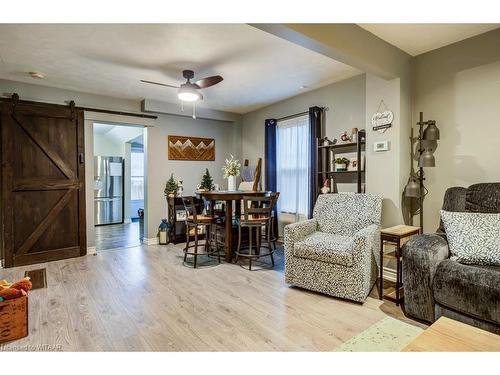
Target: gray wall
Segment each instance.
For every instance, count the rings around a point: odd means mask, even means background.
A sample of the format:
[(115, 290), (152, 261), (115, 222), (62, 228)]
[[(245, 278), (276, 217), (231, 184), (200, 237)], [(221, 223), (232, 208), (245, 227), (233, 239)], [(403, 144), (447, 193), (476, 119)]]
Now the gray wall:
[[(362, 74), (330, 85), (274, 104), (259, 110), (243, 115), (242, 146), (242, 154), (244, 158), (253, 159), (264, 156), (264, 120), (268, 118), (276, 118), (304, 111), (315, 105), (329, 107), (325, 115), (325, 133), (330, 139), (339, 138), (340, 133), (346, 130), (350, 133), (353, 127), (367, 130), (366, 165), (366, 192), (381, 194), (384, 198), (384, 202), (382, 222), (385, 227), (402, 223), (401, 202), (401, 176), (406, 174), (407, 165), (400, 162), (400, 155), (406, 145), (401, 142), (402, 138), (406, 140), (409, 127), (409, 121), (403, 122), (404, 112), (409, 106), (408, 102), (402, 103), (406, 94), (402, 92), (401, 79), (397, 78), (388, 80), (369, 74)], [(394, 112), (395, 116), (392, 127), (382, 134), (371, 130), (370, 120), (373, 113), (377, 111), (381, 100)], [(389, 152), (376, 153), (372, 150), (374, 141), (388, 140), (391, 144)]]
[(270, 118), (279, 118), (292, 114), (307, 111), (309, 107), (316, 106), (328, 107), (329, 109), (325, 114), (326, 134), (330, 139), (339, 138), (342, 131), (346, 130), (350, 133), (351, 129), (355, 127), (360, 129), (365, 128), (365, 74), (357, 76), (299, 95), (246, 114), (243, 116), (242, 139), (242, 154), (244, 158), (255, 160), (260, 157), (264, 158), (264, 120)]
[(104, 134), (98, 134), (94, 133), (94, 148), (93, 148), (95, 156), (115, 156), (124, 157), (125, 148), (124, 150), (124, 144), (120, 144), (115, 142)]
[[(227, 187), (227, 183), (222, 177), (222, 166), (225, 160), (231, 154), (239, 158), (239, 151), (233, 140), (233, 133), (237, 127), (234, 123), (186, 118), (175, 116), (160, 115), (155, 125), (146, 129), (147, 139), (145, 152), (147, 153), (148, 209), (148, 217), (150, 221), (147, 237), (151, 238), (155, 236), (161, 219), (166, 218), (167, 214), (163, 190), (166, 181), (172, 172), (178, 180), (183, 180), (184, 191), (186, 195), (193, 194), (197, 184), (201, 181), (205, 168), (209, 169), (214, 181), (223, 188)], [(168, 134), (215, 138), (216, 161), (178, 161), (168, 160), (167, 153), (167, 138)]]
[(436, 230), (439, 220), (439, 212), (446, 188), (453, 186), (466, 186), (480, 182), (500, 182), (500, 28), (487, 33), (417, 56), (414, 61), (414, 87), (413, 124), (418, 120), (418, 113), (423, 110), (425, 119), (436, 119), (442, 138), (435, 153), (436, 161), (436, 168), (426, 168), (426, 185), (430, 192), (424, 202), (424, 227), (427, 232)]
[[(149, 238), (154, 238), (161, 219), (166, 217), (166, 203), (163, 191), (166, 180), (172, 172), (179, 179), (183, 179), (186, 194), (190, 194), (200, 181), (205, 168), (209, 169), (214, 178), (214, 183), (219, 183), (223, 188), (226, 183), (222, 178), (221, 168), (225, 158), (232, 154), (236, 157), (240, 157), (241, 147), (241, 132), (239, 123), (194, 119), (188, 117), (160, 114), (157, 120), (151, 120), (134, 117), (103, 114), (92, 112), (85, 112), (86, 183), (87, 217), (87, 234), (89, 247), (94, 246), (93, 193), (93, 121), (135, 125), (146, 125), (146, 144), (147, 160), (146, 225), (147, 231), (144, 235)], [(17, 92), (22, 100), (32, 100), (52, 103), (63, 104), (67, 101), (74, 100), (78, 106), (85, 106), (97, 108), (135, 112), (141, 112), (141, 101), (126, 100), (42, 86), (4, 80), (0, 80), (0, 95), (5, 96)], [(169, 135), (188, 135), (215, 138), (216, 148), (216, 160), (212, 162), (168, 161), (167, 152), (167, 137)]]
[[(382, 194), (384, 198), (384, 211), (381, 223), (385, 226), (401, 223), (403, 219), (401, 211), (401, 194), (409, 172), (409, 163), (404, 161), (409, 151), (409, 137), (411, 125), (412, 104), (411, 99), (411, 68), (412, 56), (354, 24), (255, 24), (254, 26), (309, 49), (366, 72), (366, 118), (367, 138), (367, 173), (367, 191)], [(383, 134), (369, 130), (369, 121), (376, 110), (381, 99), (390, 104), (390, 108), (395, 114), (394, 126)], [(375, 140), (390, 140), (393, 148), (388, 152), (376, 154), (370, 151)]]

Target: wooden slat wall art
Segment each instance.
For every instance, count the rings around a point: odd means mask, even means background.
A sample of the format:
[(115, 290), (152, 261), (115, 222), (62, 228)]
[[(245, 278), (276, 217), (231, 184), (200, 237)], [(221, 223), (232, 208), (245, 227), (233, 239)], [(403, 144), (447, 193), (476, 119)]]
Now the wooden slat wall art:
[(204, 138), (185, 136), (178, 136), (168, 135), (168, 156), (169, 160), (180, 160), (203, 161), (215, 161), (215, 139), (209, 138)]

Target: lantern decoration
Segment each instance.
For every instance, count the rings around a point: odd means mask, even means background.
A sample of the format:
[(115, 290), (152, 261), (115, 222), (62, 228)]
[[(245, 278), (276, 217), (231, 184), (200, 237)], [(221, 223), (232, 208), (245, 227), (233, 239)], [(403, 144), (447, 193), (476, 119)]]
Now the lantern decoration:
[(162, 245), (167, 245), (170, 241), (170, 232), (171, 226), (167, 219), (162, 219), (162, 221), (159, 226), (158, 232), (159, 240), (159, 244)]

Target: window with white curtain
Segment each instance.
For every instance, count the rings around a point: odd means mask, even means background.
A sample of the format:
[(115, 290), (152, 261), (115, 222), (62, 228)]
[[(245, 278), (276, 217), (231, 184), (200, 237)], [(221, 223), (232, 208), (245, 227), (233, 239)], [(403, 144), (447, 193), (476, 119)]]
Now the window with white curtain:
[(136, 152), (132, 151), (131, 154), (131, 200), (144, 200), (144, 152)]
[(280, 193), (280, 197), (278, 201), (278, 209), (280, 213), (295, 215), (295, 221), (301, 220), (308, 215), (309, 205), (310, 173), (310, 141), (309, 118), (306, 114), (305, 116), (296, 117), (278, 122), (277, 127), (276, 155), (277, 189)]

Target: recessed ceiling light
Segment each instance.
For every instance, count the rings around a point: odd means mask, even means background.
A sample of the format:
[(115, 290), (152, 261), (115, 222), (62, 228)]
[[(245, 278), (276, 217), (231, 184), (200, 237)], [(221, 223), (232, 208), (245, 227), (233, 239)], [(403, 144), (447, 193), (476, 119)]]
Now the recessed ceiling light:
[(39, 79), (44, 79), (45, 77), (45, 75), (43, 73), (39, 72), (29, 72), (29, 73), (32, 78)]
[(301, 84), (300, 89), (306, 89), (310, 87), (307, 85), (302, 85)]

